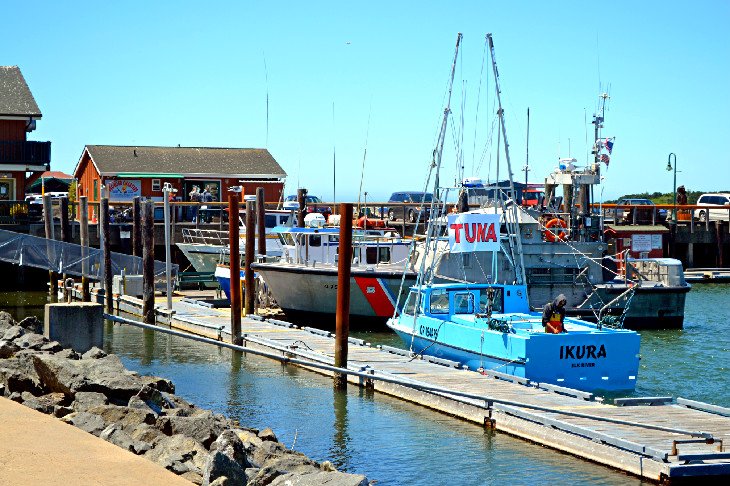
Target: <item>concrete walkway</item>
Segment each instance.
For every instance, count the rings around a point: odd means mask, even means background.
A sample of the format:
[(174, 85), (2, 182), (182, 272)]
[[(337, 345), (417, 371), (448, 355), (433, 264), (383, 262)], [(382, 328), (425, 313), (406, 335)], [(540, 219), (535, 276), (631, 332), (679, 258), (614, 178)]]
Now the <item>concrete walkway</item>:
[(154, 463), (63, 422), (54, 417), (46, 415), (4, 398), (0, 399), (0, 484), (69, 486), (74, 485), (137, 485), (146, 484), (154, 485), (189, 486), (193, 484)]

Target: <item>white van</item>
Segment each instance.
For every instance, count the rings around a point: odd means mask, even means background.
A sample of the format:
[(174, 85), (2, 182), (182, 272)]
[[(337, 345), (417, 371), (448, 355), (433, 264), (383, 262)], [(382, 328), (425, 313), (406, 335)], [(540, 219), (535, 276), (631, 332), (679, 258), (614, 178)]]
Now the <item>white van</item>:
[(707, 220), (711, 221), (715, 221), (719, 220), (726, 221), (730, 220), (730, 194), (724, 193), (717, 193), (715, 194), (704, 194), (699, 197), (696, 204), (699, 206), (725, 206), (726, 209), (715, 207), (707, 209), (701, 208), (696, 208), (694, 211), (694, 215), (699, 221), (704, 222)]

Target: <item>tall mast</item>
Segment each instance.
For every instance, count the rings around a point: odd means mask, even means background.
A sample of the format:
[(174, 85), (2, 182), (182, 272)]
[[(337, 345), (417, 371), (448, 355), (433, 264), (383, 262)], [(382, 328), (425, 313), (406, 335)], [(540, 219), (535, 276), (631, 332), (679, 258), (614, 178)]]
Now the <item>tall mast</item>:
[(528, 172), (530, 171), (529, 164), (529, 138), (530, 116), (530, 110), (528, 106), (527, 111), (527, 127), (526, 150), (526, 160), (524, 169), (525, 175), (525, 188), (528, 184)]
[[(434, 211), (434, 206), (439, 198), (439, 188), (440, 170), (443, 148), (447, 131), (448, 118), (451, 111), (450, 106), (455, 71), (462, 34), (458, 33), (448, 86), (448, 93), (439, 134), (436, 147), (433, 152), (433, 157), (431, 165), (431, 170), (435, 169), (434, 186), (434, 194), (431, 201), (430, 208), (430, 216), (426, 236), (424, 254), (421, 260), (421, 267), (418, 274), (417, 283), (420, 289), (425, 269), (426, 256), (430, 250), (432, 240), (438, 236), (437, 225), (437, 218)], [(428, 273), (432, 275), (433, 271)]]
[(499, 76), (495, 56), (494, 46), (491, 33), (486, 35), (489, 44), (495, 81), (496, 93), (499, 107), (498, 112), (504, 146), (505, 157), (507, 166), (509, 183), (509, 190), (513, 200), (509, 209), (512, 214), (512, 221), (505, 217), (505, 221), (508, 232), (508, 238), (509, 244), (512, 254), (511, 256), (514, 263), (516, 284), (524, 284), (526, 281), (522, 245), (519, 225), (517, 204), (512, 173), (506, 129), (504, 117), (504, 113), (501, 102), (501, 93), (499, 85)]

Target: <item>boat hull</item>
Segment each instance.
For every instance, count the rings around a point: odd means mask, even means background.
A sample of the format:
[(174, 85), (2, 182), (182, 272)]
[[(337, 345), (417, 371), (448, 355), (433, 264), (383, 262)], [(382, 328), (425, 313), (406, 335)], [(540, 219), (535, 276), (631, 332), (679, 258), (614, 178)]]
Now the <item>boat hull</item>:
[[(262, 275), (278, 305), (289, 318), (298, 322), (304, 321), (314, 326), (327, 329), (334, 328), (337, 297), (337, 269), (331, 267), (317, 268), (288, 264), (256, 264), (252, 267)], [(350, 285), (350, 326), (375, 329), (384, 328), (386, 320), (393, 316), (395, 308), (398, 303), (402, 306), (409, 287), (415, 284), (416, 274), (412, 272), (407, 272), (399, 302), (398, 297), (403, 277), (403, 270), (382, 271), (352, 270)]]
[[(638, 371), (640, 338), (634, 331), (614, 330), (575, 331), (561, 334), (545, 334), (541, 329), (539, 314), (525, 315), (525, 320), (532, 319), (534, 328), (528, 335), (497, 332), (473, 325), (460, 325), (452, 322), (419, 316), (414, 329), (412, 317), (404, 316), (389, 321), (389, 325), (413, 351), (451, 360), (475, 370), (482, 368), (526, 378), (534, 382), (551, 384), (590, 392), (603, 391), (630, 391), (635, 388)], [(565, 325), (572, 327), (568, 318)]]

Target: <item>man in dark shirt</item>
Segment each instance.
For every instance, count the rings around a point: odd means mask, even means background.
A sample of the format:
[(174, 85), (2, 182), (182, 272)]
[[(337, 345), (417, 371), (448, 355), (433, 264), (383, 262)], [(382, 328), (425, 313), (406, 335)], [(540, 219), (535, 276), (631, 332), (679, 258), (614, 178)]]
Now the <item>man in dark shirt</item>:
[(556, 334), (566, 332), (563, 323), (565, 315), (565, 306), (567, 303), (566, 297), (561, 293), (554, 301), (545, 305), (543, 312), (542, 321), (546, 333), (551, 333)]

